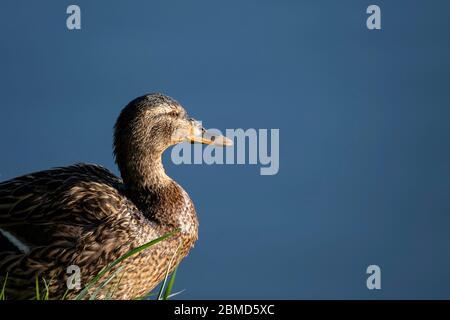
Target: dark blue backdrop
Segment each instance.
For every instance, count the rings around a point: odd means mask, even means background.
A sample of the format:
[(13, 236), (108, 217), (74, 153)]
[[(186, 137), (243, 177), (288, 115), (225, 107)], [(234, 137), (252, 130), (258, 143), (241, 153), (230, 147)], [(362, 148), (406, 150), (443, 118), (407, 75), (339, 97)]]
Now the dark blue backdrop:
[[(180, 268), (175, 289), (185, 289), (184, 298), (450, 298), (450, 184), (450, 110), (450, 30), (448, 16), (450, 6), (448, 1), (149, 1), (2, 1), (0, 5), (0, 149), (0, 181), (29, 172), (82, 161), (102, 164), (116, 172), (111, 149), (112, 126), (121, 108), (131, 99), (147, 92), (162, 91), (180, 101), (192, 115), (217, 128), (280, 128), (280, 172), (274, 176), (259, 176), (259, 167), (248, 165), (174, 165), (166, 160), (166, 171), (189, 192), (196, 205), (200, 221), (200, 238), (195, 248)], [(74, 2), (82, 9), (82, 31), (68, 31), (66, 27), (66, 7)], [(366, 7), (377, 3), (382, 9), (382, 31), (369, 31), (366, 27)], [(366, 266), (378, 264), (382, 271), (382, 291), (369, 291), (366, 287)]]

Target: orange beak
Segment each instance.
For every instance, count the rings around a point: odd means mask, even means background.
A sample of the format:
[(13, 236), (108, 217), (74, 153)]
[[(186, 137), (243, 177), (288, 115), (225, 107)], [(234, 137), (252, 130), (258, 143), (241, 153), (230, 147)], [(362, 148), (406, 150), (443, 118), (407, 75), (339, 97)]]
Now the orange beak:
[(233, 142), (225, 136), (214, 134), (202, 127), (199, 123), (195, 121), (191, 121), (192, 125), (191, 124), (191, 129), (188, 135), (187, 134), (186, 140), (192, 143), (200, 143), (209, 145), (212, 144), (216, 146), (220, 146), (225, 147), (233, 145)]

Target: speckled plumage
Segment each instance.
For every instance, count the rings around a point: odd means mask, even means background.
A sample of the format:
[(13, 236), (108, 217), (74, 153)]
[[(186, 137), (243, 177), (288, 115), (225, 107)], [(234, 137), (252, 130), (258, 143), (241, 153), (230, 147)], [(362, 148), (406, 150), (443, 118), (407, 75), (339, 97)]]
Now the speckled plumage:
[[(124, 261), (121, 265), (124, 270), (107, 285), (115, 288), (113, 299), (131, 299), (145, 295), (161, 281), (167, 272), (171, 272), (179, 261), (187, 255), (197, 239), (198, 223), (193, 203), (186, 192), (174, 181), (165, 174), (161, 161), (161, 152), (174, 143), (172, 135), (175, 130), (184, 129), (190, 132), (193, 120), (188, 118), (183, 108), (175, 100), (160, 94), (151, 94), (133, 100), (121, 113), (115, 127), (114, 150), (123, 181), (101, 166), (86, 164), (81, 164), (34, 173), (0, 183), (0, 229), (13, 235), (27, 246), (28, 252), (3, 250), (0, 254), (0, 277), (8, 273), (7, 294), (9, 298), (27, 298), (34, 295), (34, 277), (52, 279), (50, 297), (59, 298), (66, 290), (66, 268), (72, 264), (81, 268), (82, 285), (86, 283), (104, 267), (130, 250), (176, 229), (181, 232)], [(69, 299), (77, 293), (69, 290)], [(102, 292), (97, 298), (106, 298)]]

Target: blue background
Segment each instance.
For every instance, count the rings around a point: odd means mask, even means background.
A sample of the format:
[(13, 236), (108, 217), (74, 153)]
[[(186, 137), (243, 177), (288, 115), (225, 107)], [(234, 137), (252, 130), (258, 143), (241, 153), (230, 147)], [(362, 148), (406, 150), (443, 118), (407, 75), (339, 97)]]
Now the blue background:
[[(443, 1), (145, 1), (2, 1), (0, 5), (0, 111), (0, 181), (25, 173), (83, 161), (101, 164), (117, 172), (112, 156), (112, 126), (121, 108), (134, 97), (150, 92), (161, 91), (180, 101), (193, 116), (213, 128), (280, 128), (280, 172), (274, 176), (259, 176), (259, 165), (173, 165), (165, 154), (166, 171), (188, 191), (196, 205), (200, 222), (200, 239), (179, 270), (175, 290), (187, 289), (180, 297), (188, 299), (253, 298), (450, 298), (450, 161), (450, 62), (449, 1)], [(369, 31), (366, 27), (366, 6), (376, 3), (382, 9), (382, 31)], [(66, 27), (66, 7), (74, 2), (82, 10), (82, 31), (69, 31)], [(366, 267), (371, 264), (380, 265), (382, 272), (382, 290), (369, 291), (366, 287)]]

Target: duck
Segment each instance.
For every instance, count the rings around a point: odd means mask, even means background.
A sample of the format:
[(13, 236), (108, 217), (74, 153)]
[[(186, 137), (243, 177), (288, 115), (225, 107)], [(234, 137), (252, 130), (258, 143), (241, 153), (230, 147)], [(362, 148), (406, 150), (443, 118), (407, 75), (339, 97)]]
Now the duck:
[[(126, 300), (145, 296), (159, 284), (190, 252), (198, 238), (198, 219), (194, 205), (187, 192), (175, 181), (166, 174), (162, 160), (163, 153), (170, 147), (183, 142), (198, 143), (223, 147), (232, 145), (231, 139), (218, 135), (210, 135), (200, 122), (190, 117), (180, 103), (168, 96), (160, 93), (152, 93), (138, 97), (127, 104), (120, 113), (114, 126), (113, 153), (120, 174), (120, 178), (100, 165), (81, 163), (23, 175), (0, 183), (0, 284), (2, 279), (6, 281), (6, 294), (9, 299), (31, 299), (35, 294), (35, 280), (47, 278), (50, 298), (58, 298), (66, 294), (67, 299), (75, 298), (81, 289), (79, 285), (68, 290), (69, 268), (77, 267), (80, 285), (86, 284), (107, 266), (134, 249), (170, 233), (170, 237), (124, 260), (120, 265), (120, 276), (114, 277), (95, 298)], [(94, 285), (90, 290), (99, 290)]]

